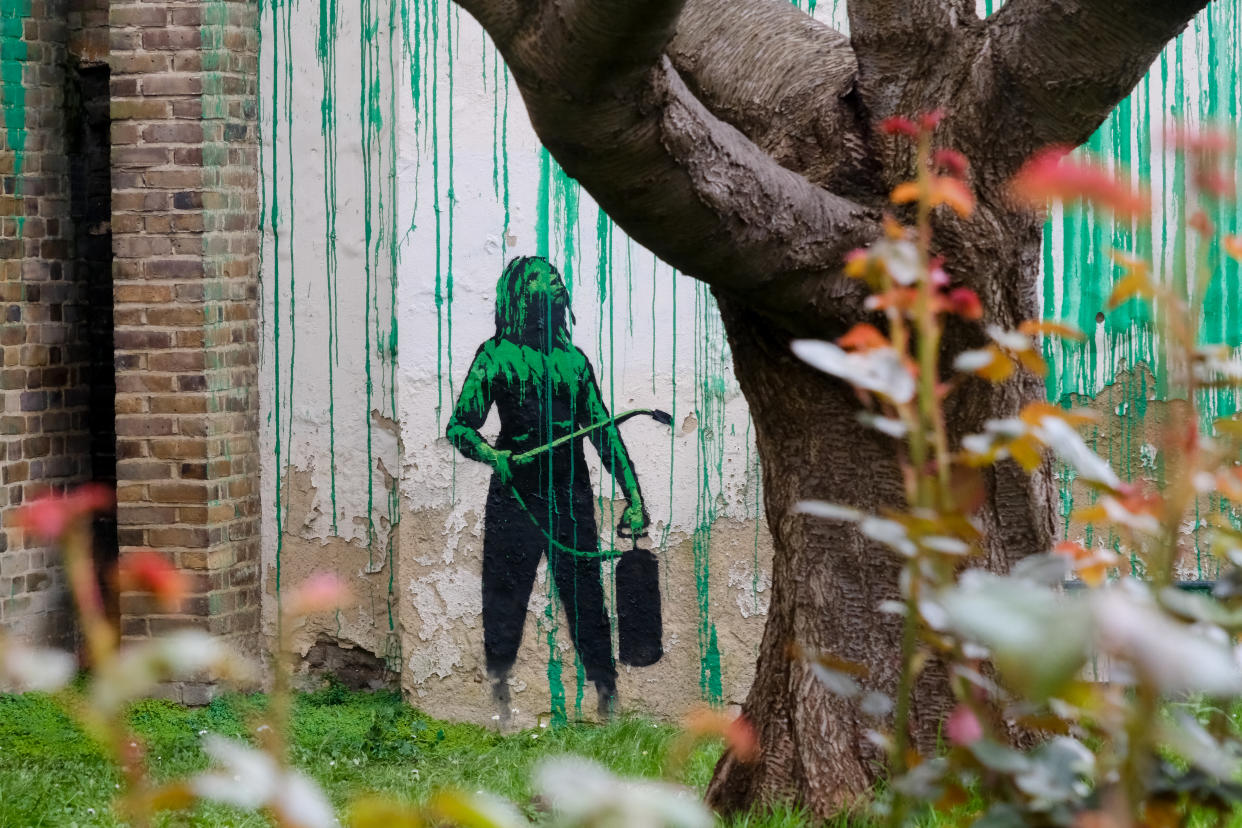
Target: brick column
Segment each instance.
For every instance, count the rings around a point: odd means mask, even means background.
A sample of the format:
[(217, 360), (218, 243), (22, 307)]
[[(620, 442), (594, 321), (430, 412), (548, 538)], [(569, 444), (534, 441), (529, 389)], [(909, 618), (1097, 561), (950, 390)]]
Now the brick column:
[[(257, 6), (248, 0), (111, 3), (113, 214), (117, 420), (118, 531), (121, 549), (148, 546), (166, 551), (192, 576), (193, 592), (176, 615), (163, 615), (139, 595), (122, 595), (123, 634), (132, 639), (191, 624), (256, 647), (260, 614), (257, 374), (258, 353)], [(183, 687), (184, 701), (199, 701), (209, 687)]]
[(73, 630), (58, 553), (24, 534), (14, 525), (18, 505), (37, 493), (72, 485), (90, 477), (90, 463), (85, 372), (89, 357), (83, 332), (86, 293), (74, 267), (74, 228), (70, 213), (71, 189), (68, 171), (69, 112), (65, 94), (74, 87), (68, 75), (66, 0), (4, 0), (0, 7), (0, 329), (2, 410), (0, 414), (0, 626), (28, 641), (67, 645)]

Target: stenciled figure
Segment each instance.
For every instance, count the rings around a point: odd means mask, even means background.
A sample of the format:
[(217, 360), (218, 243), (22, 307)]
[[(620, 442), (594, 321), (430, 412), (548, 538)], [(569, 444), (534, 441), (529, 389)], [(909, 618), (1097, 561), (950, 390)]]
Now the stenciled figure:
[[(486, 503), (482, 579), (482, 610), (486, 664), (502, 720), (509, 717), (508, 677), (521, 641), (528, 602), (541, 558), (547, 553), (549, 571), (568, 621), (568, 631), (588, 678), (595, 685), (601, 715), (610, 715), (615, 705), (617, 674), (601, 575), (601, 558), (591, 482), (582, 443), (589, 438), (628, 500), (620, 527), (637, 538), (649, 523), (633, 464), (618, 430), (603, 401), (590, 361), (571, 341), (569, 294), (557, 270), (541, 256), (512, 259), (497, 283), (495, 335), (480, 346), (469, 369), (447, 428), (447, 437), (465, 457), (488, 464), (493, 470)], [(478, 431), (495, 405), (501, 428), (493, 446)]]

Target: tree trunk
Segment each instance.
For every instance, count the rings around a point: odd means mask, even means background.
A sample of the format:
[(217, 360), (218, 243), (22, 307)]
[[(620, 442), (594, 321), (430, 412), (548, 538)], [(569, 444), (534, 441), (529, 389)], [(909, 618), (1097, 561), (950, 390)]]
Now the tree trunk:
[[(816, 498), (876, 513), (904, 505), (898, 442), (858, 423), (859, 401), (851, 388), (806, 366), (790, 354), (788, 336), (727, 296), (718, 297), (740, 384), (749, 404), (763, 466), (766, 515), (774, 538), (773, 589), (755, 681), (742, 711), (757, 729), (763, 753), (757, 762), (744, 765), (728, 755), (721, 759), (707, 794), (709, 804), (723, 812), (747, 810), (759, 802), (798, 801), (825, 819), (867, 794), (886, 760), (867, 733), (888, 728), (888, 721), (861, 713), (857, 700), (831, 694), (806, 663), (790, 656), (793, 644), (865, 666), (868, 672), (862, 687), (894, 697), (898, 683), (901, 619), (876, 610), (886, 600), (899, 600), (898, 579), (901, 563), (894, 551), (862, 536), (853, 525), (799, 514), (794, 508), (801, 499)], [(980, 514), (987, 533), (987, 566), (1001, 572), (1019, 557), (1048, 550), (1052, 532), (1052, 490), (1045, 470), (1030, 477), (1012, 464), (1003, 464), (986, 476), (987, 499)], [(1042, 383), (1028, 376), (1002, 388), (979, 384), (951, 399), (954, 437), (979, 429), (988, 418), (1011, 416), (1027, 401), (1042, 398)], [(926, 756), (934, 752), (953, 699), (943, 670), (933, 663), (923, 672), (914, 690), (910, 743)], [(1023, 275), (1032, 286), (1039, 275), (1034, 269)]]

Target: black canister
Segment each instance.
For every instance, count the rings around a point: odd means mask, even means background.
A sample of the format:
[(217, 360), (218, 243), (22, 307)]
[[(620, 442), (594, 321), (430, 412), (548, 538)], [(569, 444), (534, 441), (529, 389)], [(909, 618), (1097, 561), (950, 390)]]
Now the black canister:
[(662, 621), (658, 561), (652, 551), (636, 546), (624, 552), (617, 564), (615, 574), (619, 650), (618, 655), (620, 663), (636, 667), (644, 667), (656, 663), (662, 656)]

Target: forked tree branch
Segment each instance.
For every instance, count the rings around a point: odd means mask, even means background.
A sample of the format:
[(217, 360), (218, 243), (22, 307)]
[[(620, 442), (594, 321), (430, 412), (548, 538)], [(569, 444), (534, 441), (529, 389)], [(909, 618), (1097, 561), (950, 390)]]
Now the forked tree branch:
[(732, 126), (717, 118), (695, 97), (662, 51), (676, 22), (677, 3), (652, 0), (568, 0), (547, 0), (497, 46), (511, 67), (537, 134), (565, 171), (579, 181), (626, 233), (677, 269), (745, 300), (803, 333), (821, 327), (825, 320), (861, 315), (862, 286), (840, 275), (845, 254), (879, 235), (876, 212), (828, 192), (781, 165)]
[(1078, 145), (1085, 141), (1142, 78), (1167, 42), (1177, 36), (1209, 0), (1011, 0), (988, 20), (986, 37), (976, 66), (974, 98), (979, 102), (972, 122), (1003, 130), (1005, 141), (1000, 151), (998, 176), (1008, 175), (1034, 151), (1050, 144)]
[(836, 193), (847, 196), (868, 188), (872, 158), (862, 139), (857, 107), (851, 105), (857, 67), (848, 38), (796, 8), (787, 0), (688, 0), (667, 53), (691, 90), (713, 114), (740, 130), (756, 145), (783, 166)]
[[(963, 34), (977, 29), (980, 23), (974, 9), (974, 0), (848, 0), (847, 8), (850, 25), (850, 40), (857, 57), (860, 87), (872, 118), (876, 120), (896, 114), (910, 114), (904, 109), (921, 103), (922, 92), (937, 67), (956, 63), (954, 52), (960, 47)], [(906, 95), (906, 87), (913, 87), (914, 95)]]

